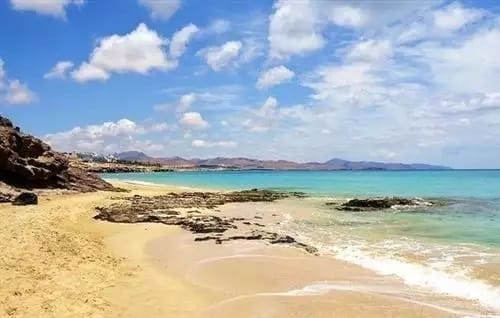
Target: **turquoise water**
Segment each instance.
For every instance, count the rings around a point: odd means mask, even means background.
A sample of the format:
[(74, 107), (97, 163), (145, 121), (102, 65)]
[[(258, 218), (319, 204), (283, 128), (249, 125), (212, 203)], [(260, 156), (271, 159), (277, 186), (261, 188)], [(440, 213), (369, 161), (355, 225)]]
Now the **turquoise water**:
[(267, 188), (303, 191), (311, 194), (324, 195), (359, 196), (389, 195), (435, 197), (500, 198), (500, 170), (450, 170), (448, 171), (210, 171), (154, 173), (129, 173), (105, 174), (105, 178), (122, 180), (129, 179), (146, 182), (225, 189)]
[(418, 237), (465, 243), (476, 243), (500, 246), (500, 170), (451, 170), (447, 171), (206, 171), (184, 172), (134, 173), (120, 173), (103, 175), (108, 179), (129, 180), (185, 186), (224, 189), (268, 188), (273, 189), (302, 191), (314, 196), (330, 197), (401, 196), (411, 196), (450, 199), (452, 203), (448, 206), (432, 209), (431, 213), (372, 214), (377, 218), (386, 218), (384, 225), (396, 223), (394, 230), (398, 230)]
[[(323, 252), (374, 270), (387, 275), (396, 275), (409, 284), (477, 302), (500, 313), (500, 238), (500, 170), (452, 170), (448, 171), (222, 171), (107, 174), (103, 178), (114, 180), (130, 180), (183, 186), (230, 190), (257, 188), (302, 191), (311, 195), (306, 204), (311, 217), (291, 220), (280, 226), (280, 230), (286, 231), (303, 241), (318, 247)], [(443, 199), (449, 202), (447, 206), (398, 211), (394, 210), (371, 212), (343, 212), (326, 205), (326, 201), (342, 198), (369, 196), (401, 196)]]

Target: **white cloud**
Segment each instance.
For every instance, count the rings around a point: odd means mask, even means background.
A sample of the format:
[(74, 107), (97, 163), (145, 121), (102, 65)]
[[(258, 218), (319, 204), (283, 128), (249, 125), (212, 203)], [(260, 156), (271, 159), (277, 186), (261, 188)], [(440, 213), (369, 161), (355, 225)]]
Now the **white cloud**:
[(328, 27), (334, 24), (341, 27), (352, 28), (373, 33), (396, 22), (406, 19), (410, 16), (417, 16), (439, 2), (439, 0), (398, 2), (390, 1), (324, 1), (304, 0), (300, 1), (278, 0), (274, 6), (275, 12), (270, 16), (269, 31), (270, 58), (279, 59), (285, 58), (295, 55), (305, 55), (323, 48), (328, 41), (327, 36)]
[(67, 74), (70, 69), (74, 66), (74, 63), (70, 61), (59, 61), (61, 62), (57, 62), (55, 66), (48, 72), (44, 75), (45, 80), (46, 79), (63, 79), (67, 77)]
[(199, 32), (199, 28), (194, 24), (190, 24), (175, 33), (172, 38), (170, 45), (170, 56), (175, 59), (176, 59), (183, 55), (185, 51), (188, 44), (194, 35)]
[(490, 29), (488, 30), (480, 31), (460, 42), (450, 45), (444, 45), (437, 43), (425, 43), (412, 51), (417, 59), (431, 70), (432, 79), (437, 84), (446, 89), (456, 92), (460, 92), (464, 93), (469, 92), (498, 92), (500, 89), (498, 84), (500, 80), (500, 60), (497, 53), (500, 52), (500, 29)]
[(274, 5), (275, 11), (270, 18), (269, 31), (270, 55), (274, 58), (283, 58), (292, 55), (299, 55), (316, 50), (324, 46), (325, 41), (321, 33), (320, 23), (315, 3), (309, 0), (297, 1), (278, 0)]
[(363, 9), (358, 7), (358, 8), (347, 5), (341, 5), (333, 7), (328, 13), (329, 19), (335, 24), (340, 26), (354, 28), (358, 28), (364, 26), (367, 22), (369, 13)]
[(88, 81), (95, 80), (105, 81), (109, 79), (111, 75), (108, 72), (97, 66), (85, 62), (80, 65), (78, 69), (71, 72), (71, 75), (73, 79), (79, 82), (84, 82)]
[(99, 80), (107, 80), (112, 72), (119, 73), (134, 72), (142, 74), (146, 74), (152, 70), (166, 71), (175, 68), (178, 62), (168, 60), (163, 48), (167, 44), (167, 40), (162, 38), (158, 33), (148, 28), (145, 24), (141, 23), (135, 30), (128, 34), (122, 35), (113, 35), (105, 37), (101, 39), (89, 58), (89, 62), (82, 63), (78, 69), (72, 72), (73, 78), (78, 81)]
[(257, 84), (257, 88), (262, 89), (268, 88), (283, 83), (292, 79), (295, 75), (295, 73), (286, 67), (282, 65), (270, 69), (262, 73), (259, 78)]
[(209, 127), (209, 125), (207, 121), (203, 119), (203, 118), (200, 113), (196, 112), (186, 112), (188, 113), (184, 113), (180, 120), (180, 123), (187, 128), (200, 129), (204, 129)]
[(11, 5), (14, 10), (23, 11), (33, 11), (40, 14), (49, 15), (61, 18), (65, 18), (66, 14), (66, 8), (71, 5), (77, 5), (79, 6), (84, 4), (86, 0), (10, 0)]
[(367, 63), (359, 62), (357, 63), (340, 65), (324, 66), (318, 68), (314, 73), (313, 77), (306, 81), (304, 85), (311, 88), (317, 92), (312, 96), (316, 99), (323, 100), (333, 97), (337, 98), (342, 96), (349, 99), (354, 99), (359, 98), (363, 94), (358, 94), (369, 88), (374, 86), (379, 80), (377, 76), (372, 72), (374, 71), (373, 66)]
[(87, 151), (103, 153), (110, 153), (118, 151), (135, 150), (144, 151), (148, 153), (154, 153), (162, 150), (163, 146), (146, 139), (146, 140), (137, 137), (151, 133), (156, 133), (164, 131), (168, 129), (168, 124), (161, 122), (157, 123), (140, 125), (133, 121), (128, 119), (121, 119), (115, 122), (107, 122), (97, 125), (90, 125), (83, 127), (75, 127), (71, 130), (45, 135), (43, 139), (53, 146), (55, 149), (63, 151)]
[(193, 146), (191, 147), (202, 148), (208, 147), (208, 143), (204, 140), (194, 139), (196, 140), (193, 140), (191, 144)]
[(27, 84), (21, 83), (18, 79), (8, 78), (6, 72), (4, 68), (4, 62), (0, 57), (0, 103), (3, 99), (8, 103), (13, 105), (26, 104), (33, 102), (37, 100), (37, 95), (29, 88)]
[(455, 2), (440, 10), (436, 10), (433, 14), (433, 17), (435, 26), (446, 31), (454, 31), (460, 29), (466, 25), (474, 22), (480, 19), (484, 16), (484, 12), (482, 10), (469, 8), (464, 8), (461, 3)]
[(26, 84), (22, 84), (19, 80), (11, 80), (7, 87), (6, 97), (6, 101), (11, 104), (27, 104), (37, 100), (37, 97), (35, 93), (29, 89), (29, 88)]
[(382, 61), (392, 57), (393, 53), (393, 49), (391, 44), (389, 40), (372, 40), (374, 39), (355, 43), (350, 49), (347, 54), (347, 58), (353, 60), (378, 61)]
[(197, 55), (201, 56), (210, 67), (215, 71), (219, 71), (237, 60), (238, 57), (242, 48), (242, 43), (239, 41), (230, 41), (220, 46), (214, 46), (206, 48), (198, 52)]
[(258, 109), (252, 112), (251, 118), (246, 119), (242, 124), (245, 129), (251, 132), (255, 132), (259, 133), (266, 132), (271, 129), (271, 128), (277, 119), (278, 111), (278, 101), (272, 96), (267, 98), (263, 105)]
[(143, 5), (145, 7), (150, 10), (152, 19), (167, 20), (181, 7), (181, 0), (139, 0), (139, 4)]
[(200, 139), (196, 139), (192, 141), (191, 146), (195, 148), (203, 148), (218, 147), (229, 148), (236, 147), (237, 145), (238, 144), (234, 141), (224, 140), (226, 141), (217, 141), (213, 142)]

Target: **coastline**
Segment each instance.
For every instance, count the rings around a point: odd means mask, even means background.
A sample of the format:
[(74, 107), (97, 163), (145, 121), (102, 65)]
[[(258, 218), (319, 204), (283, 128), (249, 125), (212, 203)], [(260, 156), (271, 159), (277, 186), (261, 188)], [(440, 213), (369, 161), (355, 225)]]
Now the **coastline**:
[[(280, 246), (271, 246), (261, 242), (234, 241), (218, 245), (211, 242), (194, 242), (192, 235), (178, 227), (159, 224), (119, 224), (93, 220), (94, 207), (110, 204), (112, 196), (155, 195), (170, 191), (187, 191), (178, 187), (120, 182), (113, 181), (113, 185), (129, 189), (130, 193), (49, 194), (41, 196), (39, 207), (26, 207), (0, 206), (2, 232), (0, 238), (2, 251), (0, 271), (3, 283), (0, 289), (0, 312), (13, 317), (78, 316), (135, 317), (141, 316), (192, 317), (253, 317), (258, 316), (289, 317), (292, 312), (299, 317), (321, 317), (336, 314), (343, 316), (356, 316), (362, 313), (371, 317), (385, 317), (390, 314), (400, 317), (446, 317), (481, 312), (481, 308), (474, 308), (456, 299), (463, 312), (448, 308), (449, 299), (438, 295), (430, 298), (420, 294), (396, 279), (379, 275), (353, 264), (322, 256), (315, 256), (298, 249)], [(222, 214), (232, 215), (278, 208), (274, 203), (225, 204), (220, 210)], [(258, 220), (267, 226), (274, 221), (264, 219)]]

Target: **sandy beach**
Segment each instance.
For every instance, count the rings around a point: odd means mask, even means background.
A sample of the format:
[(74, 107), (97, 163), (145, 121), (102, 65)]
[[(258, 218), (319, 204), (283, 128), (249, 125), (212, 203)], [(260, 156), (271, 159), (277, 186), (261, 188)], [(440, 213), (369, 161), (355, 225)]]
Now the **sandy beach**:
[[(333, 317), (455, 317), (482, 310), (468, 303), (411, 289), (395, 278), (378, 275), (354, 265), (327, 257), (312, 255), (300, 249), (277, 245), (272, 246), (260, 241), (238, 241), (216, 244), (212, 241), (194, 242), (192, 234), (178, 227), (159, 224), (120, 224), (94, 220), (95, 207), (109, 205), (112, 197), (123, 196), (160, 194), (169, 191), (186, 191), (185, 188), (114, 182), (116, 186), (129, 189), (130, 193), (42, 194), (38, 206), (15, 207), (8, 204), (0, 205), (0, 300), (0, 316), (15, 317)], [(258, 222), (265, 226), (282, 221), (280, 202), (230, 204), (223, 206), (218, 213), (225, 215), (265, 215)]]

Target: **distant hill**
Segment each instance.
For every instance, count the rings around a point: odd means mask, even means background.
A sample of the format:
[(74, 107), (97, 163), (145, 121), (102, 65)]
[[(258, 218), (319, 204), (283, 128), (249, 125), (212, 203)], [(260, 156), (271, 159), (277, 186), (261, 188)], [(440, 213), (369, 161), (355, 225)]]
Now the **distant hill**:
[(239, 169), (247, 170), (252, 169), (283, 170), (443, 170), (450, 169), (449, 167), (415, 163), (410, 164), (402, 163), (390, 163), (366, 161), (349, 161), (335, 158), (325, 162), (313, 162), (301, 163), (283, 160), (262, 160), (240, 157), (232, 158), (224, 157), (220, 157), (204, 159), (187, 159), (180, 157), (155, 158), (138, 151), (131, 151), (122, 153), (112, 154), (117, 160), (160, 164), (175, 168)]
[(142, 152), (136, 151), (129, 151), (125, 152), (117, 153), (113, 154), (113, 157), (121, 161), (126, 161), (143, 162), (152, 160), (155, 159), (151, 157)]

